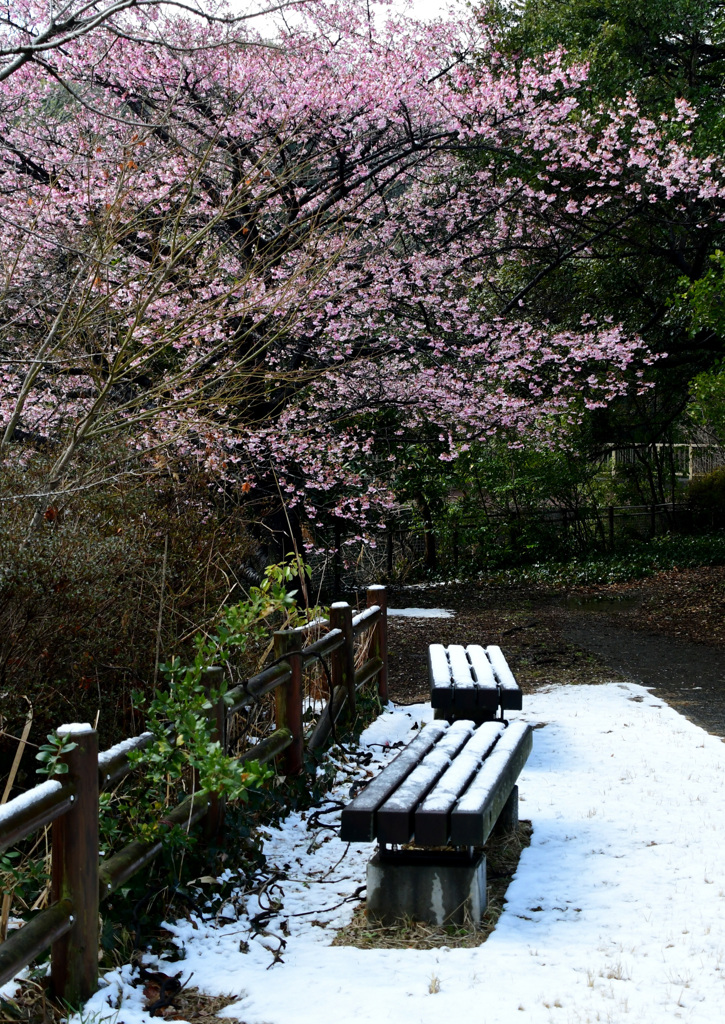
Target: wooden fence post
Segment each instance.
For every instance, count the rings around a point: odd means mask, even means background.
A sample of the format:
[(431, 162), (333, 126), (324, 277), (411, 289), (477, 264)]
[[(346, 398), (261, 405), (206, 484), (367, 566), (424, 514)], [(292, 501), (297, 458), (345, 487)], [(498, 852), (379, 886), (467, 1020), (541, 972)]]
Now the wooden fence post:
[(610, 550), (613, 551), (615, 546), (615, 513), (614, 508), (611, 504), (608, 508), (608, 522), (609, 544)]
[[(204, 821), (204, 833), (206, 839), (213, 840), (219, 836), (223, 828), (225, 810), (224, 805), (224, 798), (216, 794), (209, 794), (209, 802), (207, 814)], [(227, 711), (223, 698), (217, 698), (207, 713), (210, 725), (212, 742), (219, 742), (224, 753), (226, 753), (226, 729)], [(219, 690), (224, 680), (224, 669), (220, 666), (215, 666), (206, 670), (202, 676), (202, 683), (208, 696), (212, 690)]]
[(52, 865), (51, 894), (53, 904), (68, 899), (72, 906), (73, 924), (70, 930), (51, 945), (51, 975), (54, 994), (75, 1010), (98, 989), (99, 843), (98, 838), (99, 792), (97, 732), (89, 725), (71, 725), (58, 728), (58, 734), (69, 738), (76, 747), (62, 754), (60, 760), (68, 766), (67, 778), (75, 785), (74, 808), (55, 820), (52, 825)]
[(298, 631), (275, 631), (274, 636), (274, 652), (275, 658), (287, 657), (291, 670), (291, 677), (289, 681), (278, 686), (275, 691), (276, 707), (276, 729), (288, 728), (292, 734), (293, 740), (282, 756), (285, 774), (294, 775), (301, 773), (304, 767), (303, 754), (303, 739), (302, 702), (303, 698), (301, 649), (302, 645), (302, 636)]
[(379, 605), (381, 609), (381, 617), (374, 629), (372, 639), (372, 655), (381, 658), (382, 664), (378, 677), (378, 693), (381, 703), (386, 704), (388, 700), (388, 667), (387, 644), (387, 591), (385, 586), (379, 585), (373, 585), (367, 589), (367, 606)]
[(345, 640), (344, 645), (331, 653), (331, 673), (333, 692), (339, 685), (346, 689), (351, 714), (354, 715), (356, 706), (354, 640), (352, 622), (352, 609), (347, 602), (335, 602), (330, 607), (330, 629), (340, 629), (343, 633)]

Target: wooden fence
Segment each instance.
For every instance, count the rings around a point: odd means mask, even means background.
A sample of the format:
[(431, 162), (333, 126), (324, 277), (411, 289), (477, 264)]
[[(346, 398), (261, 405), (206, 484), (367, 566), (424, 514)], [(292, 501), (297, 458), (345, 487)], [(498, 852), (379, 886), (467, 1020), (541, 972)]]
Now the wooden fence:
[[(50, 907), (37, 913), (0, 946), (0, 985), (6, 982), (50, 946), (53, 995), (76, 1008), (93, 994), (98, 984), (99, 904), (157, 856), (163, 843), (134, 841), (99, 864), (99, 792), (111, 788), (132, 771), (128, 753), (148, 747), (154, 739), (151, 732), (126, 740), (99, 754), (96, 730), (86, 725), (69, 725), (58, 730), (71, 738), (76, 747), (61, 755), (68, 773), (43, 783), (0, 807), (0, 853), (51, 822), (52, 864)], [(376, 678), (381, 702), (387, 702), (387, 598), (384, 586), (369, 587), (366, 609), (356, 616), (346, 602), (332, 604), (329, 618), (314, 625), (328, 630), (323, 637), (305, 646), (311, 628), (307, 626), (274, 634), (274, 664), (234, 688), (211, 709), (215, 737), (225, 746), (229, 718), (274, 690), (276, 711), (274, 732), (240, 754), (240, 761), (255, 759), (264, 764), (279, 756), (284, 774), (302, 773), (305, 749), (322, 748), (345, 706), (354, 710), (357, 689)], [(223, 827), (223, 802), (213, 794), (193, 793), (162, 818), (165, 825), (189, 828), (204, 819), (206, 835), (213, 836)], [(329, 657), (331, 692), (328, 704), (308, 737), (303, 732), (304, 693), (303, 676), (306, 667)], [(371, 632), (364, 662), (355, 668), (355, 637)], [(224, 669), (212, 667), (204, 676), (208, 689), (218, 688)]]

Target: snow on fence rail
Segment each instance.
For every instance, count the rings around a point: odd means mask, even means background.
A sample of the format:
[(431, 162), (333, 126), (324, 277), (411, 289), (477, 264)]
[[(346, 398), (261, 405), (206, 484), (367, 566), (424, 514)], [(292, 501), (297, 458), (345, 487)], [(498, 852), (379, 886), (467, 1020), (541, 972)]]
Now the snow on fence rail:
[[(9, 980), (47, 948), (51, 947), (51, 979), (55, 997), (77, 1007), (98, 989), (98, 905), (158, 855), (163, 843), (134, 841), (99, 864), (98, 816), (100, 791), (114, 785), (133, 770), (128, 753), (147, 747), (153, 740), (151, 732), (125, 740), (99, 755), (97, 733), (85, 724), (63, 727), (76, 746), (60, 755), (68, 770), (62, 781), (48, 780), (0, 807), (0, 853), (42, 827), (52, 823), (51, 906), (38, 913), (0, 945), (0, 985)], [(329, 619), (274, 634), (274, 664), (232, 689), (212, 707), (213, 735), (225, 748), (229, 716), (259, 700), (266, 693), (275, 690), (275, 730), (239, 756), (241, 760), (256, 759), (262, 764), (281, 756), (284, 774), (298, 774), (303, 770), (305, 744), (310, 751), (323, 746), (346, 704), (354, 711), (357, 689), (376, 678), (379, 698), (387, 702), (387, 593), (381, 585), (367, 589), (367, 609), (355, 616), (346, 602), (332, 604)], [(223, 828), (224, 804), (215, 794), (193, 793), (163, 817), (165, 825), (189, 828), (204, 818), (206, 835), (213, 837)], [(304, 668), (330, 657), (330, 700), (309, 736), (303, 732)], [(355, 637), (371, 632), (366, 661), (355, 669)], [(209, 690), (218, 686), (224, 670), (211, 667), (203, 680)], [(329, 628), (325, 636), (304, 647), (311, 626)]]

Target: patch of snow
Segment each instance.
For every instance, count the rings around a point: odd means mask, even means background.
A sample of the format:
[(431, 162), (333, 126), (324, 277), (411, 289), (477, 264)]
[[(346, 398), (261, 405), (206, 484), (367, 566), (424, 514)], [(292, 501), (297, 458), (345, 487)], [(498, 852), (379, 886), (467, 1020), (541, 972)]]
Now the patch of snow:
[(407, 742), (411, 737), (413, 731), (419, 729), (424, 725), (433, 720), (433, 711), (428, 703), (415, 704), (404, 707), (389, 703), (381, 715), (360, 735), (360, 745), (364, 747), (373, 748), (377, 746), (388, 747), (401, 742)]
[[(281, 874), (273, 893), (280, 905), (260, 932), (251, 925), (254, 915), (269, 908), (269, 897), (238, 893), (238, 919), (226, 922), (198, 912), (169, 925), (182, 958), (157, 961), (165, 973), (194, 973), (193, 983), (210, 994), (235, 993), (238, 999), (222, 1013), (250, 1024), (318, 1024), (321, 1015), (340, 1024), (438, 1024), (442, 1020), (473, 1020), (488, 1024), (606, 1021), (651, 1024), (680, 1020), (694, 1024), (720, 1024), (725, 983), (725, 877), (720, 841), (725, 810), (723, 742), (689, 722), (638, 685), (556, 686), (526, 697), (526, 710), (515, 717), (536, 725), (533, 750), (519, 781), (520, 815), (533, 821), (532, 845), (524, 850), (497, 927), (484, 945), (474, 949), (380, 950), (329, 946), (337, 928), (350, 920), (373, 844), (345, 844), (302, 812), (294, 812), (276, 829), (269, 829), (264, 852)], [(84, 1016), (122, 1020), (124, 1024), (154, 1024), (143, 1006), (142, 988), (131, 987), (131, 966), (106, 974), (107, 985), (85, 1007)], [(430, 709), (390, 708), (363, 734), (374, 759), (367, 770), (376, 773), (397, 752), (391, 745), (419, 730), (409, 728), (430, 715)], [(348, 768), (331, 798), (346, 799), (354, 772)], [(335, 823), (338, 812), (331, 803), (323, 821)], [(441, 990), (430, 993), (431, 975), (438, 977)]]
[(440, 608), (423, 608), (412, 607), (403, 609), (393, 608), (387, 608), (387, 616), (418, 618), (452, 618), (456, 615), (454, 611)]
[(98, 760), (99, 770), (105, 771), (107, 765), (111, 763), (116, 758), (137, 748), (141, 740), (147, 740), (150, 742), (153, 738), (153, 733), (149, 732), (145, 732), (136, 737), (130, 737), (116, 744), (99, 754)]
[(95, 731), (89, 723), (70, 723), (58, 727), (56, 731), (59, 736), (64, 735), (74, 735), (91, 733)]
[(13, 979), (0, 986), (0, 997), (7, 1000), (15, 998), (20, 988), (20, 982), (26, 978), (31, 971), (31, 967), (26, 967)]
[(435, 581), (426, 581), (421, 583), (407, 584), (399, 589), (403, 591), (415, 591), (444, 588), (450, 586), (459, 586), (464, 585), (467, 581), (456, 578), (451, 579)]
[(8, 801), (0, 806), (0, 829), (6, 821), (61, 790), (63, 784), (56, 780), (48, 780)]

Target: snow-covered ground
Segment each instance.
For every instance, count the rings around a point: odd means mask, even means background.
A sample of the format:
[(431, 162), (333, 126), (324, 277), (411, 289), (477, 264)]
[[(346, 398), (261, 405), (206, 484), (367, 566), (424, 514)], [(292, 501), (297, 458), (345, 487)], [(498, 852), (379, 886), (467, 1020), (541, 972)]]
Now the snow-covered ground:
[[(461, 1021), (489, 1024), (516, 1022), (633, 1022), (645, 1024), (679, 1020), (702, 1024), (721, 1020), (725, 989), (725, 873), (720, 838), (725, 819), (724, 746), (637, 685), (611, 684), (603, 686), (557, 687), (527, 698), (524, 719), (536, 724), (533, 753), (520, 779), (520, 814), (533, 821), (532, 843), (523, 853), (497, 928), (485, 944), (475, 949), (362, 950), (329, 946), (337, 927), (352, 915), (355, 890), (364, 883), (368, 846), (345, 847), (323, 823), (337, 820), (334, 811), (317, 819), (295, 813), (266, 841), (268, 859), (287, 876), (264, 896), (226, 907), (216, 921), (199, 918), (170, 925), (183, 960), (163, 963), (166, 973), (194, 973), (192, 983), (213, 994), (232, 993), (239, 998), (224, 1012), (249, 1024), (319, 1024), (320, 1018), (342, 1024)], [(96, 1014), (117, 1024), (146, 1023), (140, 988), (129, 986), (130, 967), (106, 976), (107, 985), (86, 1006), (85, 1020)], [(421, 706), (389, 710), (363, 735), (374, 754), (371, 773), (393, 754), (386, 745), (406, 738), (413, 721), (428, 721), (431, 709)], [(280, 904), (260, 931), (254, 934), (249, 920), (272, 900)]]
[(454, 618), (455, 612), (451, 610), (439, 608), (429, 608), (407, 607), (405, 608), (388, 608), (387, 611), (388, 616), (398, 617), (421, 618)]

